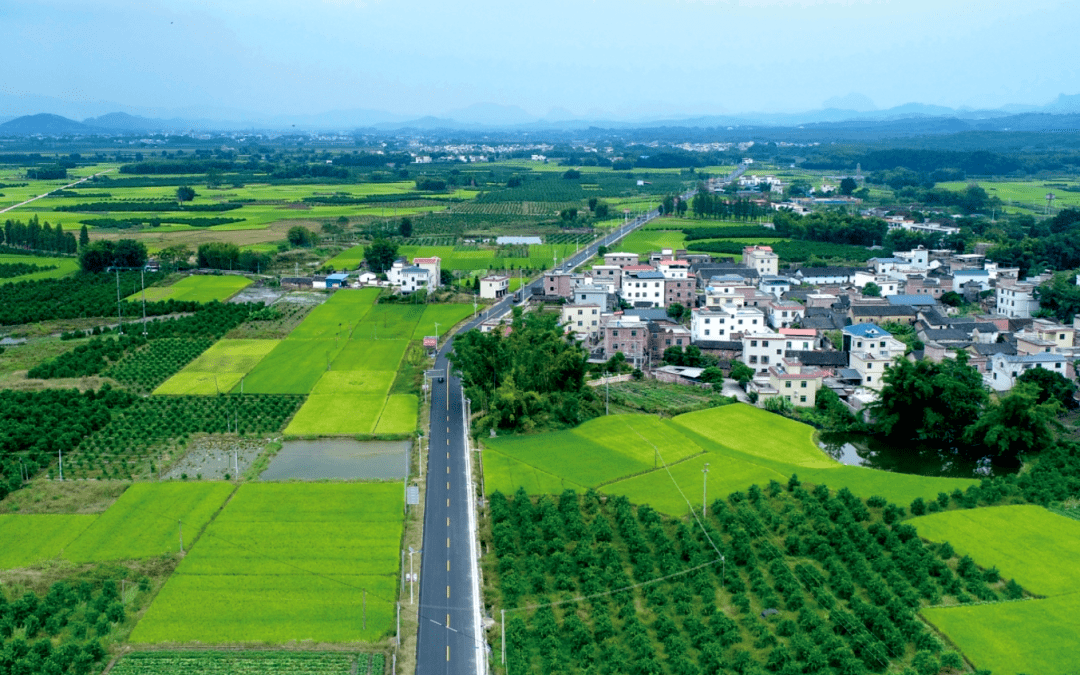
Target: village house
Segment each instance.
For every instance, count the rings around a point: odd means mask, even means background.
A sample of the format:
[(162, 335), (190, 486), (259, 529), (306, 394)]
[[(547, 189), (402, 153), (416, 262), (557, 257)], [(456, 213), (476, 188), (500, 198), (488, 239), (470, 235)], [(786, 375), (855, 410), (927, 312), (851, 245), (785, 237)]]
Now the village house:
[(787, 336), (777, 333), (763, 331), (761, 332), (744, 334), (742, 338), (743, 347), (742, 362), (759, 373), (766, 373), (770, 365), (775, 365), (782, 361), (788, 340)]
[(629, 266), (635, 266), (639, 264), (640, 260), (637, 254), (622, 252), (609, 252), (604, 254), (604, 266), (614, 266), (622, 268)]
[(775, 329), (788, 328), (795, 324), (800, 324), (805, 314), (806, 309), (803, 305), (797, 302), (778, 300), (768, 304), (766, 308), (768, 319), (768, 324)]
[(570, 272), (554, 271), (545, 273), (543, 281), (543, 291), (542, 295), (553, 298), (567, 298), (571, 297), (572, 291), (572, 276)]
[(588, 342), (593, 341), (599, 333), (603, 309), (600, 305), (587, 303), (583, 304), (564, 305), (561, 310), (562, 322), (568, 332), (573, 333), (576, 338)]
[(1027, 281), (1023, 282), (1008, 280), (998, 283), (996, 290), (996, 302), (997, 312), (1008, 317), (1031, 318), (1034, 312), (1038, 311), (1040, 306), (1038, 300), (1034, 296), (1036, 285)]
[(1043, 368), (1060, 374), (1065, 377), (1070, 379), (1074, 376), (1071, 366), (1065, 356), (1057, 353), (1043, 353), (1010, 355), (1002, 354), (995, 354), (990, 357), (989, 373), (984, 376), (985, 383), (995, 391), (1002, 392), (1011, 390), (1016, 383), (1016, 379), (1026, 371), (1035, 368)]
[(634, 307), (665, 307), (665, 280), (663, 274), (653, 268), (646, 266), (624, 267), (622, 287), (619, 292), (622, 299)]
[(692, 343), (690, 330), (680, 324), (666, 320), (648, 321), (647, 328), (649, 335), (649, 348), (652, 361), (659, 362), (662, 358), (665, 350), (672, 347), (688, 347)]
[(706, 341), (723, 341), (736, 340), (747, 332), (758, 332), (766, 330), (765, 314), (758, 308), (738, 307), (722, 308), (694, 308), (691, 312), (691, 332), (693, 342)]
[(883, 385), (882, 378), (895, 359), (903, 355), (906, 349), (906, 345), (878, 326), (870, 322), (846, 327), (842, 330), (845, 351), (849, 352), (849, 367), (859, 373), (861, 386), (879, 391)]
[(608, 320), (601, 325), (601, 340), (605, 358), (610, 358), (619, 352), (623, 353), (627, 360), (635, 367), (642, 367), (648, 348), (648, 332), (647, 323), (636, 316), (624, 316), (621, 312), (609, 316)]
[(757, 393), (758, 397), (757, 405), (762, 406), (769, 398), (782, 397), (794, 406), (806, 407), (814, 405), (817, 392), (822, 388), (824, 380), (830, 373), (812, 366), (808, 366), (793, 358), (783, 358), (777, 363), (769, 367), (764, 375), (756, 377), (748, 384), (748, 391)]
[(509, 277), (504, 275), (490, 275), (480, 279), (480, 297), (483, 299), (500, 299), (508, 293), (509, 283)]
[(779, 257), (770, 246), (748, 246), (743, 249), (743, 264), (748, 267), (758, 272), (758, 274), (763, 276), (768, 275), (777, 276), (779, 271)]

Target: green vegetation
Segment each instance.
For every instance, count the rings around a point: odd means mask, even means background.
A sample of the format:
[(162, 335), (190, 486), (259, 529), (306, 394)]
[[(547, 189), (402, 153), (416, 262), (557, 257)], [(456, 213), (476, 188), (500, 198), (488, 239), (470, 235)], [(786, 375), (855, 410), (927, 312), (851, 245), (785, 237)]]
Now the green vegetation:
[(1080, 633), (1065, 627), (1076, 625), (1076, 612), (1080, 609), (1080, 578), (1074, 561), (1080, 550), (1080, 522), (1063, 517), (1036, 506), (1004, 506), (1000, 507), (939, 513), (910, 520), (921, 536), (937, 541), (948, 540), (950, 548), (965, 561), (991, 566), (992, 573), (1014, 578), (1027, 589), (1050, 597), (1034, 601), (985, 605), (974, 607), (941, 607), (924, 609), (924, 617), (957, 644), (977, 667), (1008, 675), (1039, 672), (1049, 675), (1066, 675), (1075, 667), (1075, 655), (1080, 649)]
[(155, 390), (153, 394), (162, 395), (214, 395), (232, 390), (248, 372), (280, 344), (279, 340), (236, 340), (222, 339)]
[(303, 397), (287, 395), (224, 395), (218, 396), (155, 396), (138, 399), (122, 409), (113, 408), (111, 420), (96, 431), (83, 437), (71, 458), (65, 457), (65, 477), (109, 477), (130, 479), (134, 476), (151, 475), (159, 470), (163, 452), (170, 455), (175, 451), (184, 447), (190, 435), (197, 433), (222, 434), (226, 433), (265, 434), (280, 432), (302, 403)]
[(721, 405), (725, 405), (731, 401), (719, 394), (719, 390), (704, 389), (690, 385), (668, 384), (649, 379), (614, 383), (596, 388), (597, 397), (610, 396), (611, 412), (639, 412), (672, 416)]
[(233, 492), (234, 486), (226, 483), (138, 483), (133, 485), (103, 514), (66, 548), (63, 557), (76, 562), (89, 562), (148, 558), (181, 551), (179, 523), (183, 523), (184, 550), (190, 549), (202, 530)]
[[(151, 652), (137, 652), (126, 655), (109, 671), (114, 675), (234, 675), (240, 673), (273, 673), (277, 675), (349, 675), (353, 673), (368, 673), (373, 655), (336, 652), (261, 651), (181, 651), (177, 652), (155, 651)], [(381, 670), (370, 671), (381, 675)]]
[[(684, 514), (688, 505), (682, 495), (700, 495), (705, 464), (710, 464), (709, 494), (722, 494), (743, 489), (749, 484), (786, 480), (794, 473), (807, 482), (844, 487), (863, 497), (878, 495), (900, 504), (976, 485), (974, 480), (916, 476), (841, 465), (828, 458), (813, 442), (813, 428), (745, 404), (736, 404), (680, 415), (668, 421), (642, 415), (620, 415), (593, 420), (572, 431), (485, 440), (484, 470), (487, 489), (511, 492), (522, 486), (531, 494), (555, 493), (567, 487), (593, 487), (614, 495), (626, 495), (636, 503), (645, 503), (667, 514)], [(648, 454), (639, 454), (637, 461), (616, 450), (639, 443)], [(654, 435), (639, 436), (642, 426), (662, 425)], [(581, 440), (569, 435), (580, 431)]]
[(417, 419), (419, 407), (419, 400), (414, 394), (388, 395), (374, 431), (376, 435), (410, 434), (417, 428)]
[[(207, 644), (238, 643), (282, 643), (307, 640), (319, 642), (374, 642), (394, 633), (401, 536), (402, 489), (399, 483), (371, 484), (276, 484), (256, 483), (243, 485), (176, 570), (132, 635), (133, 643), (201, 642)], [(367, 630), (361, 630), (362, 597), (366, 588)]]
[(46, 560), (59, 558), (68, 546), (94, 522), (97, 516), (91, 515), (68, 515), (52, 514), (20, 515), (0, 515), (0, 569), (6, 569), (24, 567)]
[(983, 566), (994, 566), (1005, 578), (1014, 578), (1025, 588), (1036, 594), (1051, 596), (1080, 591), (1080, 568), (1070, 563), (1080, 557), (1080, 522), (1061, 516), (1035, 505), (1012, 505), (936, 513), (912, 519), (910, 523), (917, 528), (921, 537), (938, 542), (948, 542), (959, 555), (968, 555)]
[[(160, 301), (173, 300), (205, 303), (215, 300), (224, 301), (252, 283), (250, 279), (237, 275), (192, 275), (184, 278), (169, 286), (155, 286), (146, 289), (146, 300), (151, 301)], [(140, 301), (142, 297), (142, 292), (130, 295), (126, 299), (130, 301)]]
[(0, 278), (0, 284), (4, 284), (22, 281), (31, 281), (39, 279), (58, 278), (72, 274), (78, 270), (77, 260), (70, 258), (55, 258), (21, 255), (5, 255), (0, 252), (0, 264), (7, 270), (13, 265), (32, 265), (37, 267), (38, 271), (30, 272), (26, 274), (12, 277), (5, 276)]
[(833, 496), (823, 487), (810, 492), (793, 481), (786, 487), (776, 482), (732, 494), (727, 500), (714, 500), (703, 524), (665, 519), (648, 506), (634, 506), (623, 496), (605, 500), (591, 490), (581, 497), (570, 490), (532, 501), (520, 490), (510, 501), (500, 493), (492, 494), (489, 518), (480, 535), (495, 550), (495, 560), (485, 561), (486, 603), (492, 613), (506, 610), (507, 665), (492, 658), (497, 673), (577, 672), (685, 672), (754, 672), (754, 662), (773, 672), (898, 672), (911, 664), (930, 674), (957, 660), (917, 618), (916, 611), (930, 604), (1002, 599), (1006, 594), (1005, 581), (986, 582), (978, 569), (955, 571), (959, 564), (919, 541), (914, 529), (843, 490)]
[(546, 428), (573, 426), (598, 415), (601, 410), (594, 392), (584, 384), (586, 353), (578, 343), (566, 341), (559, 315), (554, 313), (524, 313), (516, 306), (513, 311), (512, 330), (508, 336), (501, 331), (481, 332), (474, 329), (456, 338), (454, 350), (449, 356), (455, 370), (461, 372), (466, 394), (482, 412), (474, 426), (481, 431), (495, 429), (499, 431), (532, 431)]

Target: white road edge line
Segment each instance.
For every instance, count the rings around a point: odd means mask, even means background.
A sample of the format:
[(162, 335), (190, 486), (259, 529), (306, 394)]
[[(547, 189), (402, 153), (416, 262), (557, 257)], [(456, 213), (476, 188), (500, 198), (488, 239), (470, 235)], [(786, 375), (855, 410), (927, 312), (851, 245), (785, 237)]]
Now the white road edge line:
[(474, 629), (476, 636), (486, 636), (481, 640), (474, 641), (476, 653), (476, 675), (485, 675), (488, 671), (486, 666), (487, 650), (486, 634), (483, 630), (481, 607), (480, 580), (478, 566), (478, 529), (476, 513), (476, 498), (472, 479), (471, 462), (471, 451), (469, 441), (467, 409), (463, 387), (461, 393), (461, 410), (464, 436), (466, 496), (469, 531), (470, 556), (470, 573), (471, 577)]

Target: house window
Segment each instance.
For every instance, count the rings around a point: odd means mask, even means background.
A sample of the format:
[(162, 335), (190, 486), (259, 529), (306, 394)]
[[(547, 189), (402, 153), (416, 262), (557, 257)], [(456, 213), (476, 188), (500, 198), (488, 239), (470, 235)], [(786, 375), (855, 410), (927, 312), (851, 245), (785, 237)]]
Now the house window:
[(789, 381), (787, 382), (785, 382), (785, 388), (791, 388), (791, 382)]
[(866, 381), (868, 383), (872, 381), (872, 377), (871, 376), (867, 376)]
[(806, 381), (802, 381), (801, 384), (801, 388), (807, 388), (808, 386), (807, 382)]
[(761, 359), (761, 363), (764, 364), (768, 364), (769, 362), (769, 356), (762, 356)]
[(637, 332), (636, 330), (632, 330), (631, 333), (631, 337), (635, 337), (637, 336)]
[(756, 364), (757, 362), (757, 356), (752, 354), (749, 358), (749, 363), (752, 364)]
[(618, 337), (618, 330), (613, 330), (612, 333), (613, 337)]
[(792, 343), (791, 341), (787, 341), (786, 343), (786, 347), (787, 349), (791, 349), (792, 347)]
[(671, 339), (666, 339), (665, 344), (670, 346), (672, 344)]
[(800, 396), (800, 402), (802, 403), (806, 403), (807, 399), (808, 398), (804, 395)]
[(705, 329), (704, 332), (705, 335), (708, 336), (710, 335), (710, 331), (709, 329)]
[(756, 347), (758, 346), (758, 342), (756, 340), (752, 340), (751, 343), (751, 347)]

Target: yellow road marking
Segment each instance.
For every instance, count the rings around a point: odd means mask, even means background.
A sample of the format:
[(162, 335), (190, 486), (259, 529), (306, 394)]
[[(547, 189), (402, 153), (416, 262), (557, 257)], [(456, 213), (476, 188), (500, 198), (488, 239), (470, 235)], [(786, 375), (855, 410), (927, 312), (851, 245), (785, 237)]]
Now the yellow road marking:
[(447, 548), (451, 547), (450, 546), (450, 539), (451, 538), (447, 537)]
[(450, 598), (450, 587), (449, 585), (445, 588), (447, 588), (446, 595), (447, 598)]

